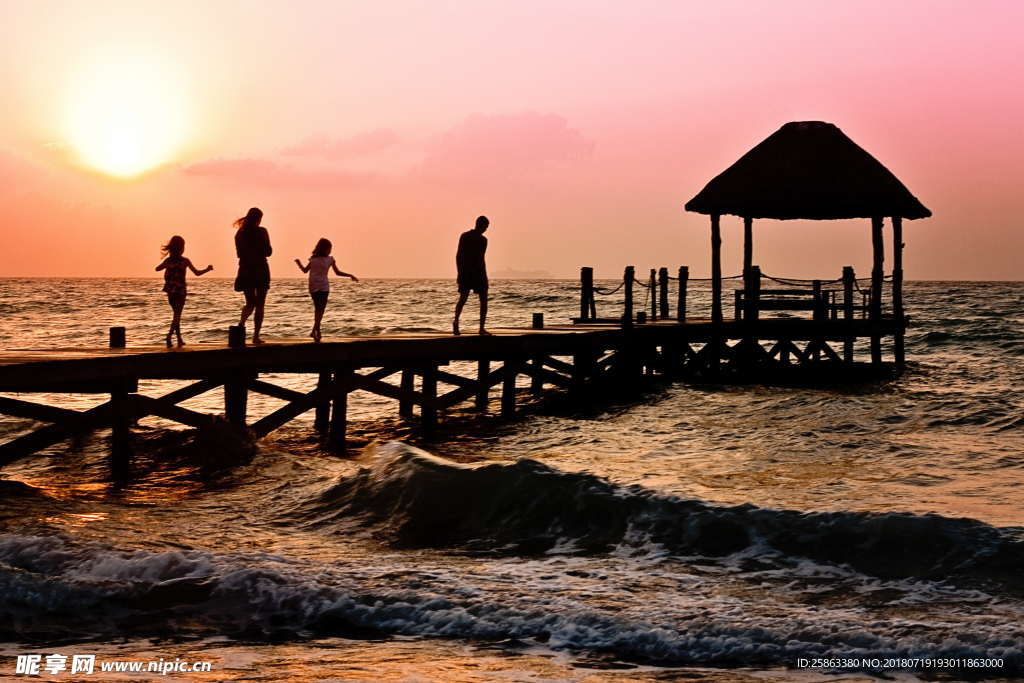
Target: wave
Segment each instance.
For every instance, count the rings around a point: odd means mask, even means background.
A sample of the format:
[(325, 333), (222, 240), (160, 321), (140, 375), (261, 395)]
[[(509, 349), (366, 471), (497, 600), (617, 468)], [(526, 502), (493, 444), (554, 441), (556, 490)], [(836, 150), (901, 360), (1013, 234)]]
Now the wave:
[(133, 551), (82, 545), (57, 536), (0, 536), (0, 636), (13, 641), (41, 641), (214, 633), (247, 640), (335, 636), (358, 638), (398, 635), (523, 643), (558, 650), (611, 653), (620, 658), (661, 664), (750, 665), (790, 666), (799, 657), (859, 657), (1003, 658), (1002, 676), (1024, 669), (1024, 636), (1004, 623), (985, 619), (910, 628), (902, 620), (866, 622), (856, 609), (777, 610), (774, 614), (736, 609), (735, 605), (689, 601), (685, 592), (666, 602), (639, 602), (633, 609), (589, 603), (570, 592), (480, 589), (469, 576), (454, 583), (425, 571), (383, 572), (374, 581), (320, 567), (306, 568), (270, 555), (221, 555), (198, 551), (176, 552)]
[(1024, 543), (1014, 536), (1015, 529), (1000, 529), (972, 519), (901, 513), (822, 512), (816, 513), (760, 508), (749, 504), (726, 507), (659, 494), (638, 486), (620, 486), (590, 474), (564, 472), (532, 460), (469, 466), (448, 461), (395, 441), (380, 448), (373, 463), (292, 511), (298, 522), (308, 526), (349, 532), (354, 524), (369, 529), (396, 548), (456, 548), (468, 551), (525, 555), (551, 552), (606, 553), (620, 548), (657, 546), (671, 555), (719, 557), (751, 550), (777, 560), (802, 558), (848, 566), (868, 575), (886, 578), (950, 579), (988, 579), (1014, 589), (1024, 588)]

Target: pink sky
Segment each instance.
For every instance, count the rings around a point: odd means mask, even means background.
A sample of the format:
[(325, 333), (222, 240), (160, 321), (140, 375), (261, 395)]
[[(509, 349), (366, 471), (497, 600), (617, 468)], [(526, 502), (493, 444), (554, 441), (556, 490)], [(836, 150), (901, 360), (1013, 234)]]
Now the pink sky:
[[(318, 237), (330, 237), (342, 267), (361, 276), (451, 277), (456, 238), (480, 212), (492, 217), (490, 269), (544, 270), (570, 277), (584, 264), (603, 273), (687, 264), (696, 277), (708, 273), (707, 218), (683, 212), (682, 205), (741, 154), (789, 120), (830, 120), (891, 169), (935, 215), (906, 225), (906, 272), (910, 279), (1021, 279), (1020, 188), (1024, 179), (1024, 40), (1024, 3), (1015, 2), (605, 2), (61, 2), (8, 0), (0, 5), (0, 23), (9, 29), (0, 45), (0, 226), (0, 276), (152, 275), (160, 244), (175, 233), (187, 238), (187, 255), (229, 277), (234, 270), (230, 222), (252, 205), (263, 207), (275, 247), (274, 276), (299, 276), (290, 259), (307, 255)], [(130, 179), (114, 178), (83, 165), (77, 144), (89, 131), (73, 96), (91, 83), (81, 75), (88, 65), (113, 63), (140, 68), (167, 98), (159, 114), (172, 119), (179, 138), (157, 167)], [(870, 264), (869, 222), (762, 222), (756, 223), (755, 262), (774, 275), (833, 277), (847, 263), (866, 274)], [(740, 220), (724, 219), (724, 270), (739, 272)]]

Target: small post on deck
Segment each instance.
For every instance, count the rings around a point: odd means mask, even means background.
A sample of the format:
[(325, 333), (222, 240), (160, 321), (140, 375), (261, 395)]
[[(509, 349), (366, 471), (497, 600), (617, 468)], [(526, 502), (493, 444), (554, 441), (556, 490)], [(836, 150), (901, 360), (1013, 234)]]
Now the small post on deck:
[(348, 402), (348, 395), (351, 388), (353, 369), (349, 364), (337, 367), (334, 373), (335, 384), (328, 439), (330, 449), (337, 452), (343, 452), (347, 450)]
[(855, 276), (854, 269), (850, 266), (844, 266), (842, 271), (843, 289), (843, 314), (847, 331), (843, 343), (843, 354), (844, 362), (848, 363), (852, 363), (854, 359), (854, 337), (852, 333), (852, 329), (854, 313), (854, 305), (853, 301), (855, 282)]
[(237, 325), (233, 325), (228, 327), (228, 344), (230, 348), (241, 348), (246, 346), (246, 335), (244, 326)]
[(896, 324), (896, 329), (894, 335), (894, 360), (898, 369), (902, 369), (905, 364), (904, 336), (905, 332), (905, 316), (903, 306), (903, 279), (902, 256), (903, 247), (902, 228), (902, 216), (892, 216), (893, 241), (893, 263), (892, 300), (893, 312)]
[(720, 222), (720, 214), (711, 214), (711, 218), (712, 288), (712, 331), (710, 340), (711, 350), (709, 355), (710, 373), (714, 375), (718, 373), (721, 353), (723, 316), (722, 307), (721, 239)]
[[(406, 368), (401, 371), (400, 388), (404, 396), (410, 394), (414, 391), (415, 374), (412, 369)], [(412, 417), (413, 413), (413, 402), (406, 398), (402, 398), (399, 402), (399, 413), (400, 417)]]
[(122, 326), (109, 327), (109, 348), (126, 348), (126, 328)]
[[(327, 430), (329, 425), (330, 407), (330, 399), (325, 399), (316, 405), (315, 414), (315, 421), (314, 426), (316, 430), (322, 432)], [(318, 373), (317, 389), (324, 389), (331, 384), (331, 373), (327, 371), (322, 371)]]
[(634, 266), (626, 266), (624, 273), (624, 280), (623, 280), (625, 292), (624, 297), (624, 311), (622, 319), (622, 326), (626, 328), (632, 327), (633, 323), (633, 286), (635, 269)]
[(677, 318), (678, 322), (685, 322), (687, 317), (687, 289), (689, 272), (687, 266), (680, 266), (678, 272), (678, 283)]
[(594, 305), (593, 276), (593, 267), (581, 267), (580, 320), (583, 321), (589, 321), (592, 317), (590, 313)]
[(515, 414), (516, 406), (516, 380), (518, 373), (518, 365), (519, 361), (508, 358), (505, 362), (505, 367), (506, 373), (503, 380), (501, 402), (501, 415), (504, 417), (511, 417)]
[(477, 389), (475, 397), (475, 405), (478, 410), (483, 411), (487, 411), (489, 400), (489, 387), (487, 384), (487, 378), (490, 373), (490, 364), (489, 360), (478, 360), (477, 365)]
[(422, 369), (422, 390), (421, 425), (424, 436), (428, 438), (432, 437), (436, 431), (437, 419), (437, 409), (436, 405), (437, 393), (437, 366), (431, 362)]
[(884, 255), (883, 217), (872, 217), (872, 238), (873, 260), (871, 293), (869, 306), (871, 333), (870, 340), (871, 362), (875, 364), (880, 364), (882, 360), (881, 351), (881, 320)]
[(544, 329), (544, 313), (532, 313), (532, 329)]
[(651, 307), (650, 308), (650, 320), (652, 323), (658, 321), (658, 290), (656, 276), (656, 269), (650, 269), (648, 287)]

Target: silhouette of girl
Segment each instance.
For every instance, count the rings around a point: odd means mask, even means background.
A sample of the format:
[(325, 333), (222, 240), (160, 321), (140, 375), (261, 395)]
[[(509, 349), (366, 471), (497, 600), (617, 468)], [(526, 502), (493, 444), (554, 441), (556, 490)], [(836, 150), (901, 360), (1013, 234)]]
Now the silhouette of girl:
[(181, 236), (175, 235), (160, 249), (166, 258), (154, 269), (158, 271), (164, 270), (164, 284), (163, 291), (167, 293), (168, 302), (172, 310), (172, 321), (166, 337), (166, 344), (168, 348), (172, 346), (172, 335), (176, 335), (178, 347), (184, 346), (180, 328), (180, 320), (187, 296), (186, 269), (190, 269), (197, 277), (213, 270), (213, 265), (208, 265), (204, 270), (197, 270), (189, 259), (183, 256), (185, 241)]
[(262, 344), (260, 333), (263, 321), (266, 296), (270, 285), (270, 273), (267, 259), (272, 253), (268, 231), (260, 223), (264, 213), (259, 209), (254, 207), (249, 209), (246, 216), (235, 221), (236, 232), (235, 237), (236, 250), (239, 261), (238, 273), (234, 285), (235, 290), (243, 293), (246, 300), (241, 312), (239, 325), (244, 326), (249, 316), (254, 313), (254, 330), (252, 344)]
[(329, 295), (330, 286), (328, 278), (329, 270), (333, 269), (336, 275), (340, 277), (349, 277), (353, 282), (358, 282), (358, 278), (351, 274), (341, 271), (337, 266), (335, 259), (331, 257), (332, 243), (327, 238), (321, 238), (316, 244), (307, 265), (303, 265), (299, 259), (294, 260), (303, 273), (309, 273), (309, 292), (313, 302), (314, 310), (314, 322), (310, 335), (316, 343), (321, 341), (321, 323)]

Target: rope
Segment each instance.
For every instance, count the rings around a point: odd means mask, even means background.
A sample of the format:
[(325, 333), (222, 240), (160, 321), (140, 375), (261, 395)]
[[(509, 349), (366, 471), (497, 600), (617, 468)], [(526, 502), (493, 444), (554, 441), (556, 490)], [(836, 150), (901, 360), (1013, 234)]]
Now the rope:
[(614, 294), (624, 287), (625, 281), (619, 283), (619, 285), (613, 289), (609, 290), (605, 290), (595, 287), (592, 288), (592, 291), (597, 294), (604, 296), (608, 296)]
[[(740, 275), (736, 275), (732, 276), (722, 277), (721, 280), (727, 280), (740, 279), (743, 277), (741, 273)], [(689, 281), (709, 281), (709, 282), (714, 280), (714, 278), (688, 278)]]
[(633, 277), (634, 283), (641, 285), (649, 290), (651, 287), (651, 285), (642, 281), (638, 279), (635, 276)]

